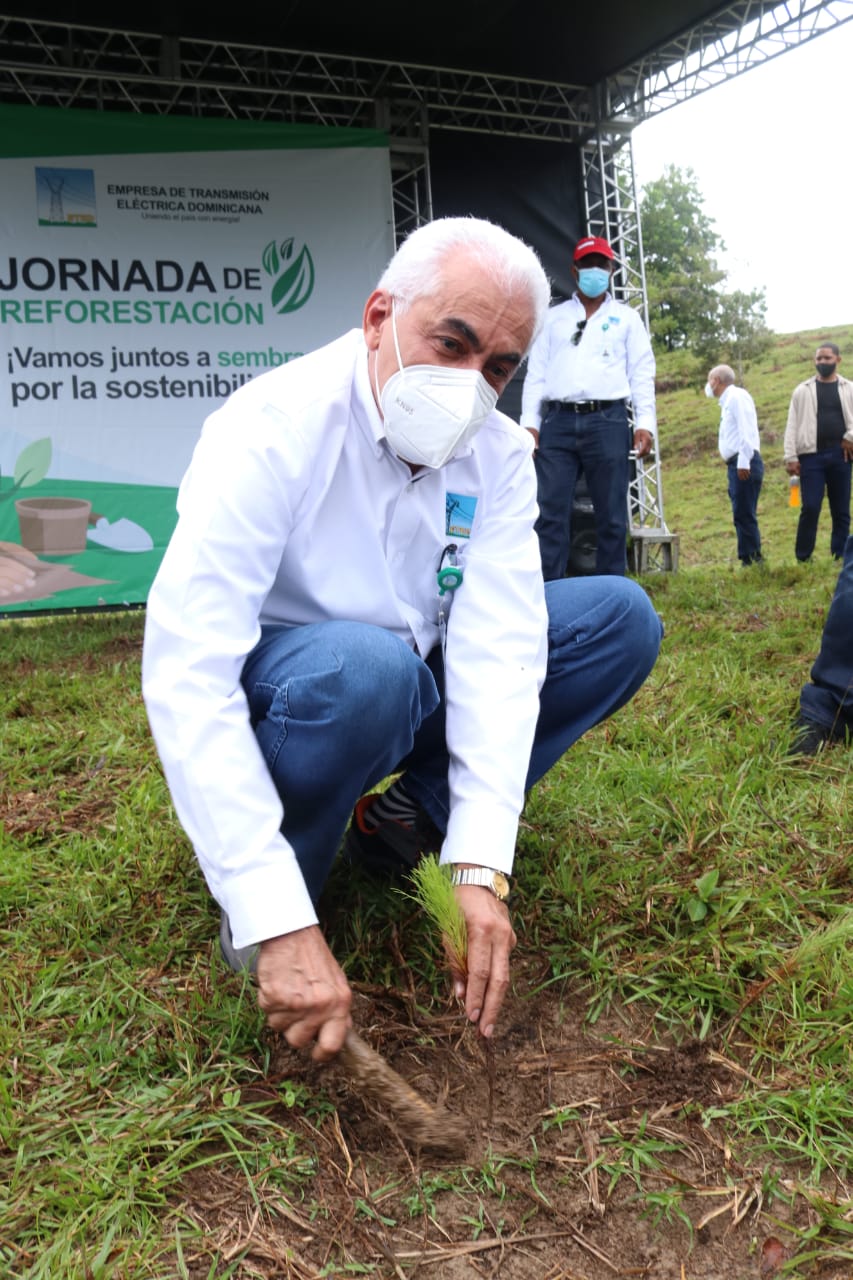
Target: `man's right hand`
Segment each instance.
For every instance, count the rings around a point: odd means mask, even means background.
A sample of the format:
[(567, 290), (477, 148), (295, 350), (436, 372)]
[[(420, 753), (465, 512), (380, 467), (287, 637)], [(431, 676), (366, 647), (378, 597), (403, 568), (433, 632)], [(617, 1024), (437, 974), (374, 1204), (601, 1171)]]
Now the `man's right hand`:
[(785, 465), (787, 474), (791, 476), (799, 476), (800, 472), (800, 464), (798, 460), (793, 460), (791, 461), (786, 461)]
[(302, 1048), (313, 1042), (312, 1059), (325, 1062), (334, 1057), (341, 1048), (351, 1023), (350, 1012), (352, 993), (343, 972), (332, 955), (318, 926), (314, 925), (264, 941), (260, 944), (257, 967), (258, 1003), (272, 1029), (283, 1032), (289, 1044), (296, 1048)]

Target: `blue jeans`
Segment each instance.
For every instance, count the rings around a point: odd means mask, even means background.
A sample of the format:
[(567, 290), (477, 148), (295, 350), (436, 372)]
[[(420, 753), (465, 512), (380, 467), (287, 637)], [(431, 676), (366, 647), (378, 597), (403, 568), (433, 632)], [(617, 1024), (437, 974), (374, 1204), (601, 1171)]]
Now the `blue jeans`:
[(846, 461), (840, 445), (833, 448), (799, 456), (800, 470), (801, 510), (796, 533), (795, 554), (798, 560), (807, 560), (814, 551), (820, 514), (825, 490), (828, 499), (831, 517), (831, 531), (830, 550), (833, 555), (840, 558), (850, 531), (851, 473), (852, 464)]
[(844, 560), (824, 626), (819, 654), (811, 670), (811, 682), (803, 687), (800, 698), (801, 712), (804, 718), (828, 728), (853, 730), (853, 536), (848, 536), (844, 550)]
[[(368, 624), (332, 621), (291, 628), (266, 626), (241, 675), (258, 744), (285, 807), (282, 831), (293, 847), (313, 900), (319, 897), (357, 800), (390, 774), (405, 769), (407, 788), (444, 832), (449, 810), (448, 757), (444, 727), (443, 673), (440, 648), (425, 662), (394, 634)], [(631, 579), (588, 577), (547, 583), (549, 658), (533, 749), (526, 773), (527, 789), (540, 779), (585, 731), (617, 710), (630, 699), (653, 669), (664, 629), (645, 592)]]
[(627, 565), (627, 506), (630, 440), (626, 408), (620, 403), (595, 413), (579, 414), (559, 409), (551, 410), (542, 419), (535, 461), (537, 471), (539, 516), (536, 524), (545, 581), (562, 578), (566, 574), (571, 538), (571, 515), (575, 486), (579, 473), (584, 474), (593, 507), (596, 537), (596, 574), (625, 575)]
[(764, 465), (760, 454), (754, 453), (750, 463), (750, 477), (744, 480), (738, 478), (736, 458), (728, 461), (728, 490), (737, 538), (737, 554), (743, 564), (751, 564), (762, 560), (761, 541), (756, 512), (764, 474)]

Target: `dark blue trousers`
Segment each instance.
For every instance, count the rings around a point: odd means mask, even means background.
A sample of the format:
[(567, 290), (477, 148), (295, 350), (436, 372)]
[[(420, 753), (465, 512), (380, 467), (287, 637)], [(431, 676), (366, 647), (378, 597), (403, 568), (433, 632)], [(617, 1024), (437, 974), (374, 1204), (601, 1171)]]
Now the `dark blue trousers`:
[(545, 581), (554, 580), (565, 576), (571, 542), (571, 517), (575, 486), (579, 475), (584, 474), (594, 512), (596, 540), (596, 575), (625, 575), (627, 567), (629, 452), (631, 446), (626, 407), (620, 402), (595, 413), (579, 414), (561, 409), (550, 410), (541, 421), (538, 449), (535, 458), (538, 482), (539, 517), (536, 524)]
[(832, 555), (841, 558), (850, 529), (851, 471), (853, 464), (846, 461), (840, 445), (833, 448), (799, 456), (801, 497), (801, 511), (796, 532), (795, 553), (798, 560), (807, 560), (814, 551), (821, 509), (825, 491), (828, 500), (831, 518), (831, 533), (830, 548)]
[(853, 730), (853, 536), (848, 536), (844, 552), (844, 560), (824, 626), (819, 654), (811, 670), (811, 682), (802, 688), (800, 700), (801, 712), (804, 718), (828, 728)]
[[(441, 831), (446, 830), (449, 810), (449, 751), (446, 737), (444, 683), (440, 648), (425, 662), (396, 635), (368, 624), (331, 621), (294, 627), (267, 626), (245, 665), (242, 677), (259, 746), (285, 807), (282, 830), (291, 843), (313, 899), (317, 899), (358, 798), (392, 772), (405, 771), (408, 792), (423, 806)], [(525, 781), (527, 790), (542, 777), (581, 735), (625, 704), (642, 684), (654, 665), (662, 639), (662, 624), (648, 596), (634, 580), (591, 577), (550, 583), (545, 587), (548, 612), (548, 669), (540, 697), (540, 712)], [(508, 742), (514, 738), (512, 721), (504, 726)]]
[(737, 538), (737, 552), (740, 560), (745, 566), (762, 560), (761, 539), (756, 513), (764, 475), (764, 465), (760, 454), (754, 452), (750, 465), (750, 477), (744, 480), (738, 478), (736, 458), (728, 461), (728, 490)]

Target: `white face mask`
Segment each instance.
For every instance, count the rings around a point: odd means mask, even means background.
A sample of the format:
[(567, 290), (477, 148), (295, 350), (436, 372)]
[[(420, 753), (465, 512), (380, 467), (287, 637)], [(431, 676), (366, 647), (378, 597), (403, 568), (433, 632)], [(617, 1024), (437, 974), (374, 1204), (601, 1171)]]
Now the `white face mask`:
[(397, 455), (407, 462), (435, 469), (443, 466), (460, 446), (470, 441), (496, 406), (498, 395), (478, 370), (448, 368), (432, 365), (403, 366), (397, 336), (395, 315), (392, 301), (392, 329), (399, 370), (388, 379), (378, 396), (388, 443)]
[(709, 382), (706, 382), (704, 390), (706, 397), (710, 398), (714, 398), (714, 393), (712, 388)]

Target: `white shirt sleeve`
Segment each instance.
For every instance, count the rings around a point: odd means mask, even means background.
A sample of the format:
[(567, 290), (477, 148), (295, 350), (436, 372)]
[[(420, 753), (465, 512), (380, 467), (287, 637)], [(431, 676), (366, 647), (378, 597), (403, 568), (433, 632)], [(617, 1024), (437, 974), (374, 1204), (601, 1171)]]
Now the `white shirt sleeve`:
[(626, 370), (631, 392), (631, 397), (634, 413), (634, 430), (647, 430), (656, 437), (655, 384), (656, 364), (649, 336), (639, 315), (634, 312), (635, 322), (630, 324), (626, 345)]
[[(277, 434), (277, 449), (268, 446), (272, 431), (263, 411), (239, 412), (246, 406), (238, 399), (208, 418), (178, 498), (179, 521), (148, 598), (143, 663), (143, 692), (151, 726), (179, 818), (194, 847), (211, 892), (229, 914), (235, 947), (245, 946), (316, 922), (316, 915), (292, 849), (281, 834), (282, 806), (256, 741), (240, 677), (245, 659), (260, 635), (259, 612), (276, 573), (304, 482), (305, 451), (297, 430)], [(241, 448), (230, 447), (236, 436)]]
[(538, 430), (541, 418), (540, 407), (544, 395), (550, 348), (550, 327), (546, 316), (546, 321), (538, 337), (529, 352), (522, 393), (520, 425), (524, 428)]
[(539, 690), (545, 678), (547, 659), (547, 617), (538, 540), (532, 528), (536, 512), (536, 479), (528, 451), (518, 451), (514, 467), (507, 469), (467, 553), (463, 585), (457, 590), (449, 618), (446, 654), (447, 742), (450, 758), (450, 818), (441, 861), (471, 861), (508, 872), (512, 870), (519, 812), (523, 806), (527, 770), (539, 709)]
[(742, 470), (748, 470), (755, 450), (753, 443), (755, 431), (751, 409), (751, 403), (745, 394), (733, 397), (730, 408), (735, 427), (737, 447), (737, 469)]

